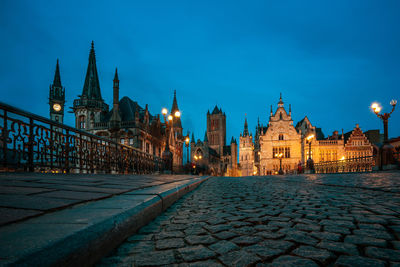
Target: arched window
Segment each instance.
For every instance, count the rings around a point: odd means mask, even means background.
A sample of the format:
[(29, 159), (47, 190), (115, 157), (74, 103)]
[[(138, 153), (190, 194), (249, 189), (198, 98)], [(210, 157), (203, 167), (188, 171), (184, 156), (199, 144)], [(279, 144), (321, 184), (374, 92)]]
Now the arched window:
[(280, 112), (280, 120), (282, 120), (283, 119), (282, 114), (282, 112)]
[(85, 125), (85, 117), (86, 116), (83, 115), (79, 116), (79, 120), (78, 124), (79, 122), (79, 127), (80, 129), (84, 129), (86, 128)]
[(284, 140), (284, 135), (283, 134), (279, 134), (279, 140)]

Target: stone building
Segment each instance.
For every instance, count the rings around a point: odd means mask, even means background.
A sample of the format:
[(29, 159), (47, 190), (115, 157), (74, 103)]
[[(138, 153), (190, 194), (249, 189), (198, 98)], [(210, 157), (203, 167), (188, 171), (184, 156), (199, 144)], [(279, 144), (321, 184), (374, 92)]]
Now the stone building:
[(305, 117), (294, 126), (291, 114), (291, 107), (289, 104), (289, 112), (284, 107), (284, 103), (281, 95), (275, 113), (271, 105), (269, 121), (266, 127), (262, 125), (258, 122), (254, 140), (248, 132), (247, 120), (245, 120), (244, 130), (240, 137), (239, 156), (239, 160), (241, 171), (243, 176), (277, 174), (280, 168), (280, 160), (277, 155), (282, 154), (282, 170), (286, 173), (295, 173), (300, 165), (304, 167), (308, 158), (311, 157), (315, 163), (330, 161), (335, 161), (356, 156), (359, 157), (372, 155), (373, 146), (366, 136), (357, 125), (355, 129), (348, 133), (339, 135), (339, 131), (334, 131), (332, 135), (325, 138), (321, 128), (312, 125), (307, 116)]
[(255, 156), (254, 149), (253, 136), (249, 133), (248, 129), (247, 118), (245, 118), (244, 129), (243, 133), (240, 134), (239, 149), (239, 153), (240, 167), (242, 176), (252, 176), (255, 170), (255, 162), (254, 158)]
[[(167, 138), (169, 138), (169, 146), (173, 156), (173, 161), (175, 169), (182, 167), (183, 149), (183, 145), (182, 126), (180, 118), (175, 118), (173, 124), (172, 131), (167, 131), (166, 124), (162, 122), (159, 114), (153, 116), (150, 112), (147, 103), (144, 108), (135, 101), (126, 96), (119, 98), (119, 79), (117, 70), (116, 68), (113, 83), (113, 101), (111, 110), (102, 97), (96, 63), (95, 49), (92, 41), (89, 57), (87, 70), (82, 92), (78, 99), (74, 100), (72, 109), (75, 115), (75, 127), (93, 134), (105, 137), (126, 145), (131, 146), (141, 151), (161, 157), (166, 145)], [(63, 108), (65, 95), (64, 90), (61, 85), (58, 62), (54, 81), (50, 88), (50, 114), (52, 119), (62, 121), (61, 110), (63, 113)], [(178, 110), (178, 106), (175, 91), (171, 111), (174, 112)], [(53, 108), (55, 104), (59, 104), (62, 108), (59, 112)]]
[(237, 141), (232, 137), (230, 145), (226, 145), (226, 114), (221, 110), (216, 105), (212, 113), (207, 112), (207, 128), (203, 142), (199, 138), (196, 143), (193, 133), (192, 135), (191, 148), (191, 162), (197, 166), (205, 166), (212, 175), (217, 175), (238, 176), (237, 159)]

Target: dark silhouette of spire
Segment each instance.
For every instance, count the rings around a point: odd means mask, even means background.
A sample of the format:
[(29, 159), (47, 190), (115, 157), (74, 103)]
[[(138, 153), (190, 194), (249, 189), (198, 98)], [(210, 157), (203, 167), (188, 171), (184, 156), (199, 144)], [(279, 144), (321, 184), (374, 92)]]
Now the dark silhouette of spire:
[(56, 68), (55, 74), (53, 82), (53, 87), (63, 88), (62, 87), (60, 75), (59, 64), (59, 59), (57, 59)]
[(96, 64), (96, 60), (94, 47), (94, 43), (92, 40), (91, 46), (91, 50), (90, 50), (88, 66), (85, 80), (83, 89), (82, 96), (88, 99), (101, 100), (102, 100), (99, 81)]
[(243, 136), (248, 136), (249, 135), (248, 128), (247, 117), (245, 117), (245, 121), (244, 126)]
[(208, 139), (207, 132), (206, 130), (204, 138), (204, 142), (208, 142)]
[(192, 134), (192, 136), (191, 140), (192, 138), (191, 143), (195, 143), (195, 137), (193, 131)]
[(284, 103), (282, 99), (282, 93), (280, 93), (280, 99), (278, 103), (278, 107), (283, 107)]
[(176, 97), (176, 90), (174, 90), (174, 95), (173, 102), (171, 110), (171, 114), (173, 117), (173, 126), (175, 127), (182, 128), (181, 121), (180, 117), (175, 117), (174, 115), (176, 111), (180, 111), (179, 110)]

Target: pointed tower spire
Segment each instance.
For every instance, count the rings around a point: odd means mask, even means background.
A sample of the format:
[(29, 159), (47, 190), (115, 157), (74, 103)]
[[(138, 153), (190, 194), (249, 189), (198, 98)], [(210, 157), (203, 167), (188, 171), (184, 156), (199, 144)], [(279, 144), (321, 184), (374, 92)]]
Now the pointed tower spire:
[(204, 142), (208, 142), (208, 139), (207, 132), (206, 130), (204, 138)]
[(195, 137), (193, 131), (192, 134), (191, 143), (195, 143)]
[(291, 116), (291, 104), (289, 104), (289, 116)]
[(248, 128), (247, 117), (245, 117), (244, 129), (243, 133), (243, 137), (248, 136), (249, 135)]
[(99, 81), (97, 70), (95, 53), (94, 46), (94, 42), (92, 41), (89, 55), (89, 59), (87, 71), (84, 84), (82, 95), (82, 97), (85, 97), (89, 99), (102, 100)]
[(63, 88), (62, 87), (60, 75), (59, 64), (59, 59), (57, 59), (56, 68), (55, 74), (53, 82), (53, 87)]
[(280, 93), (280, 99), (278, 103), (278, 107), (283, 107), (284, 103), (282, 99), (282, 93)]
[(113, 110), (112, 115), (110, 120), (112, 125), (111, 124), (112, 129), (119, 129), (121, 118), (119, 112), (119, 81), (118, 76), (117, 69), (116, 67), (115, 75), (113, 81)]
[(271, 104), (270, 111), (270, 115), (272, 118), (273, 114), (273, 109)]
[(176, 111), (180, 111), (179, 110), (176, 97), (176, 90), (174, 90), (174, 95), (173, 102), (171, 110), (171, 114), (173, 117), (173, 123), (174, 127), (178, 128), (182, 128), (181, 121), (180, 117), (175, 117), (174, 115)]

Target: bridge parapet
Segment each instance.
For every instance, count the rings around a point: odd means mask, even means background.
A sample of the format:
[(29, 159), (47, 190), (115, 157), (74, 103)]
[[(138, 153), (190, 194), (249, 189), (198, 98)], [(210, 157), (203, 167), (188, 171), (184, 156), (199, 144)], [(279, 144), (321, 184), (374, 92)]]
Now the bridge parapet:
[(161, 158), (139, 150), (133, 147), (121, 144), (105, 138), (59, 123), (0, 102), (0, 171), (30, 171), (76, 173), (147, 173), (158, 172), (163, 169), (163, 162)]

